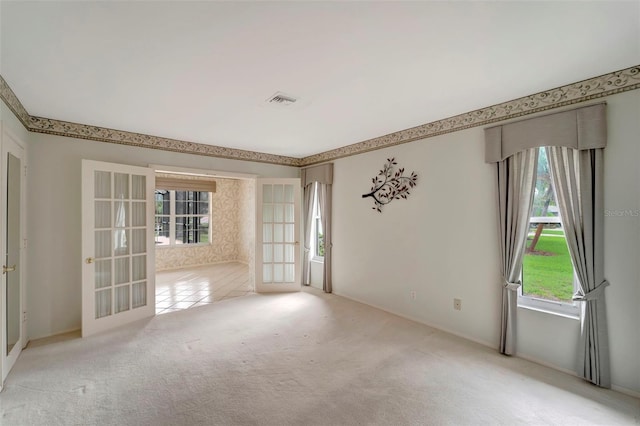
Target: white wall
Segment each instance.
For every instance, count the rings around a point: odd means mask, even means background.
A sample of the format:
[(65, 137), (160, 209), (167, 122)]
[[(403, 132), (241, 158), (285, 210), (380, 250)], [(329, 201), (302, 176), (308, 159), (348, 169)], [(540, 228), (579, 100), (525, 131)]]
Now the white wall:
[(81, 320), (81, 222), (81, 160), (86, 159), (142, 166), (156, 164), (213, 170), (248, 173), (269, 177), (298, 177), (300, 171), (296, 168), (184, 154), (106, 143), (39, 134), (31, 134), (28, 153), (29, 173), (27, 185), (28, 226), (30, 241), (28, 256), (29, 279), (27, 300), (29, 313), (28, 337), (34, 339), (80, 328)]
[[(333, 284), (334, 292), (497, 348), (499, 337), (501, 291), (496, 226), (494, 167), (484, 163), (484, 136), (482, 127), (458, 132), (334, 161), (333, 209)], [(605, 218), (605, 275), (612, 284), (606, 291), (610, 336), (613, 383), (618, 387), (640, 392), (640, 290), (640, 218), (636, 215)], [(605, 205), (607, 209), (640, 211), (640, 198), (638, 164), (640, 158), (637, 138), (640, 133), (640, 90), (608, 97), (609, 144), (605, 152)], [(566, 370), (574, 370), (579, 329), (578, 321), (548, 314), (518, 309), (518, 354)], [(361, 194), (369, 191), (371, 179), (392, 155), (407, 172), (416, 171), (420, 180), (408, 200), (397, 200), (386, 206), (381, 214), (372, 209), (372, 198), (362, 199)], [(453, 310), (453, 298), (462, 298), (462, 311)], [(412, 291), (416, 293), (416, 299), (409, 298)]]

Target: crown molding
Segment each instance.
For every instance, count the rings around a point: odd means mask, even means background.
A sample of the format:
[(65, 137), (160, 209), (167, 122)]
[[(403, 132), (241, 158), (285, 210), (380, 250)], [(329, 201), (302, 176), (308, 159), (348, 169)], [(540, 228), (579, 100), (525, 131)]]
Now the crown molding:
[(203, 144), (154, 136), (39, 117), (30, 116), (4, 79), (0, 75), (0, 97), (28, 130), (34, 132), (155, 149), (222, 158), (298, 167), (307, 166), (441, 135), (566, 106), (640, 88), (640, 64), (628, 68), (560, 87), (429, 123), (303, 158), (297, 158)]
[(640, 65), (625, 69), (513, 100), (418, 126), (303, 158), (301, 166), (312, 165), (337, 159), (432, 137), (536, 113), (640, 88)]
[(30, 116), (28, 130), (34, 132), (126, 145), (213, 157), (298, 167), (302, 159), (252, 151), (229, 148), (166, 138), (155, 136), (75, 123), (39, 117)]

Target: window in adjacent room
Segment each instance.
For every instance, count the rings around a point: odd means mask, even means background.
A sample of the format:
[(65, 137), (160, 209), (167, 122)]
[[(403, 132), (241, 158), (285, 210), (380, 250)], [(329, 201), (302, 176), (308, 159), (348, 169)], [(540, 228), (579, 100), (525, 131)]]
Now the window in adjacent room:
[(530, 219), (526, 250), (523, 262), (521, 295), (519, 301), (521, 305), (548, 310), (562, 314), (577, 315), (578, 311), (577, 305), (572, 301), (572, 297), (576, 290), (576, 280), (563, 228), (554, 187), (551, 176), (545, 148), (540, 148), (534, 194), (533, 207)]
[(168, 190), (157, 188), (155, 192), (156, 205), (155, 228), (155, 241), (157, 246), (165, 246), (191, 244), (210, 244), (210, 225), (211, 218), (210, 209), (211, 192), (197, 191)]

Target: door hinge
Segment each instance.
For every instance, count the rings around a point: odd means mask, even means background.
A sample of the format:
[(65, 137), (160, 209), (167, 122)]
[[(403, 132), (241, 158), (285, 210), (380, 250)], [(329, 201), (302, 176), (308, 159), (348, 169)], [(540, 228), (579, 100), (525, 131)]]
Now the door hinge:
[(28, 242), (27, 238), (24, 238), (23, 241), (23, 249), (26, 249), (27, 248), (27, 244)]
[(24, 169), (24, 175), (26, 178), (27, 174), (27, 167), (25, 164)]

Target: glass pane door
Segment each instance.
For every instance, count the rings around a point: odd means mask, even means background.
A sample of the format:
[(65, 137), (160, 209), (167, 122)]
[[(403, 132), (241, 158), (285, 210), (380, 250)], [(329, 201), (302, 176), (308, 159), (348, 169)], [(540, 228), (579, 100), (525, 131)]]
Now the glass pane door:
[(300, 184), (298, 179), (272, 179), (259, 181), (258, 189), (257, 240), (260, 244), (257, 248), (259, 263), (256, 269), (256, 291), (295, 291), (300, 289), (300, 261), (299, 228), (300, 196)]
[(83, 195), (84, 211), (83, 241), (86, 251), (86, 280), (83, 284), (83, 336), (95, 329), (100, 330), (149, 315), (154, 313), (152, 253), (147, 252), (148, 247), (153, 247), (153, 194), (154, 179), (153, 172), (149, 169), (85, 161), (83, 171), (93, 184), (86, 181)]

